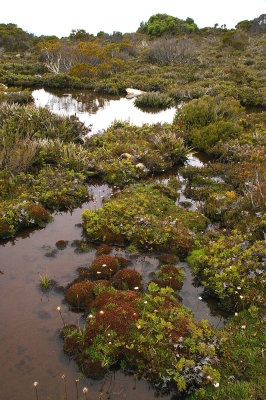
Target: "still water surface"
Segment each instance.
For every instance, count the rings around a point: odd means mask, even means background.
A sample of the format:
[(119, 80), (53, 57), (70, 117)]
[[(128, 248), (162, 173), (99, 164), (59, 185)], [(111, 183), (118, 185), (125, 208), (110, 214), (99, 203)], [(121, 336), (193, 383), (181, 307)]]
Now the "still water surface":
[(153, 124), (158, 122), (165, 123), (163, 122), (172, 123), (176, 109), (175, 107), (157, 112), (145, 112), (134, 106), (134, 99), (126, 99), (125, 97), (105, 95), (105, 96), (96, 95), (92, 92), (85, 92), (75, 91), (67, 92), (63, 91), (49, 92), (43, 89), (33, 91), (34, 102), (38, 106), (47, 107), (53, 112), (60, 115), (76, 115), (87, 126), (91, 125), (91, 135), (110, 126), (116, 120), (128, 121), (132, 124), (139, 126), (143, 124)]

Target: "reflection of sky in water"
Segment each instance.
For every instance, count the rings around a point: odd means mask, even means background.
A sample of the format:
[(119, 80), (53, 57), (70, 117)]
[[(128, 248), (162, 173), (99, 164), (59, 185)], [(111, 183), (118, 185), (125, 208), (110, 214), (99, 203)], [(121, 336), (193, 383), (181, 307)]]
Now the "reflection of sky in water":
[(129, 120), (131, 124), (134, 124), (140, 126), (145, 123), (150, 124), (161, 122), (172, 123), (175, 112), (175, 107), (155, 113), (144, 112), (134, 106), (134, 99), (119, 98), (115, 99), (109, 99), (101, 97), (91, 96), (84, 96), (84, 103), (82, 93), (78, 96), (79, 100), (74, 99), (71, 93), (60, 97), (47, 92), (43, 89), (33, 91), (34, 100), (37, 106), (47, 107), (54, 113), (61, 115), (75, 115), (88, 126), (88, 125), (92, 124), (92, 133), (95, 133), (100, 130), (105, 129), (115, 120)]

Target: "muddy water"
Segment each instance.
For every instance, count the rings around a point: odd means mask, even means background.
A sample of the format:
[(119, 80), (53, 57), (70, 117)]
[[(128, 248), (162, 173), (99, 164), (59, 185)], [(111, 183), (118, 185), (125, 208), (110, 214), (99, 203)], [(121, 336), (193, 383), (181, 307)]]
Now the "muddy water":
[(175, 107), (157, 112), (145, 112), (134, 106), (134, 99), (126, 99), (125, 96), (95, 95), (93, 92), (79, 91), (75, 91), (67, 92), (63, 91), (49, 92), (43, 89), (36, 90), (32, 93), (36, 105), (49, 108), (54, 113), (62, 115), (76, 115), (87, 126), (91, 125), (91, 134), (107, 128), (115, 120), (120, 120), (127, 121), (140, 127), (143, 123), (152, 124), (160, 122), (172, 123), (176, 109)]
[[(111, 194), (111, 188), (106, 185), (95, 185), (90, 187), (96, 199), (96, 204), (92, 201), (73, 211), (56, 214), (53, 222), (44, 229), (27, 231), (0, 246), (0, 269), (3, 273), (0, 277), (0, 291), (1, 295), (0, 310), (2, 328), (0, 332), (0, 399), (19, 400), (34, 399), (33, 382), (38, 381), (39, 400), (46, 399), (49, 395), (54, 400), (58, 400), (64, 393), (64, 382), (61, 375), (66, 375), (68, 399), (76, 399), (75, 379), (79, 377), (79, 372), (75, 362), (65, 355), (62, 350), (62, 342), (58, 335), (62, 323), (56, 307), (61, 305), (63, 317), (66, 323), (84, 324), (80, 314), (70, 312), (67, 305), (63, 303), (63, 294), (54, 290), (45, 295), (39, 288), (40, 276), (47, 273), (48, 279), (53, 279), (64, 286), (75, 277), (77, 266), (88, 265), (94, 259), (96, 250), (92, 247), (88, 253), (78, 253), (72, 241), (80, 240), (82, 236), (80, 215), (83, 209), (101, 207), (104, 195), (107, 199)], [(81, 389), (85, 386), (89, 388), (88, 399), (98, 399), (101, 392), (103, 393), (102, 399), (134, 399), (147, 400), (156, 398), (171, 399), (170, 395), (157, 394), (154, 389), (145, 381), (135, 381), (132, 376), (126, 376), (120, 371), (114, 375), (110, 373), (104, 380), (99, 382), (80, 377), (78, 387), (81, 399)], [(187, 275), (181, 294), (184, 304), (193, 310), (197, 319), (207, 319), (216, 326), (222, 325), (224, 321), (221, 315), (216, 315), (205, 302), (198, 299), (203, 288), (195, 288), (189, 267), (184, 262), (182, 265)], [(123, 255), (131, 258), (131, 267), (139, 271), (143, 276), (144, 283), (152, 279), (159, 264), (156, 255), (129, 255), (122, 249), (114, 249), (113, 254)], [(58, 240), (65, 240), (69, 242), (65, 250), (58, 250), (55, 245)]]

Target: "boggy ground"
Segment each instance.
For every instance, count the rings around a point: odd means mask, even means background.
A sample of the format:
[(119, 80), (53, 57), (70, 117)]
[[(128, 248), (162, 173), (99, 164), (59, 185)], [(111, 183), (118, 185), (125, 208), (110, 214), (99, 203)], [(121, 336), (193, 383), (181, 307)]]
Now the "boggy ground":
[[(249, 44), (238, 49), (230, 48), (231, 54), (239, 50), (239, 65), (233, 64), (234, 57), (226, 57), (227, 47), (220, 47), (219, 36), (214, 39), (213, 55), (200, 65), (155, 67), (125, 81), (122, 85), (167, 91), (175, 80), (171, 96), (177, 99), (196, 97), (179, 111), (171, 125), (136, 128), (117, 122), (104, 133), (85, 140), (86, 128), (74, 118), (55, 117), (48, 111), (30, 106), (1, 104), (1, 199), (0, 236), (5, 238), (28, 226), (42, 226), (50, 220), (49, 210), (72, 208), (88, 198), (87, 183), (94, 174), (108, 182), (124, 187), (122, 193), (105, 203), (101, 209), (85, 211), (83, 215), (84, 231), (88, 241), (129, 245), (133, 252), (136, 248), (171, 253), (180, 258), (187, 256), (196, 276), (205, 287), (206, 295), (211, 296), (223, 307), (235, 314), (223, 330), (215, 331), (204, 323), (197, 323), (190, 311), (181, 306), (176, 295), (172, 291), (180, 286), (183, 277), (169, 268), (158, 276), (159, 282), (151, 282), (147, 290), (141, 289), (141, 283), (132, 288), (130, 272), (121, 278), (114, 275), (120, 273), (121, 260), (114, 260), (108, 271), (108, 257), (97, 266), (93, 278), (90, 272), (68, 289), (75, 285), (82, 289), (77, 307), (89, 312), (84, 330), (72, 326), (63, 331), (65, 351), (76, 356), (81, 369), (89, 375), (92, 367), (102, 373), (111, 365), (119, 363), (122, 368), (129, 366), (141, 375), (163, 385), (169, 385), (189, 399), (189, 390), (195, 390), (192, 399), (263, 399), (262, 363), (263, 355), (262, 342), (263, 286), (265, 209), (264, 152), (264, 127), (261, 114), (247, 114), (242, 105), (263, 106), (262, 93), (260, 87), (262, 66), (260, 41), (251, 36)], [(186, 185), (185, 192), (187, 198), (198, 200), (200, 206), (194, 213), (177, 204), (176, 197), (180, 184), (175, 178), (166, 186), (142, 181), (136, 185), (136, 181), (160, 172), (184, 161), (191, 151), (190, 146), (212, 155), (213, 161), (203, 168), (184, 168), (181, 172)], [(79, 78), (59, 75), (38, 78), (41, 82), (58, 83), (66, 88), (72, 80), (79, 83)], [(29, 86), (36, 83), (32, 77), (9, 77), (3, 81)], [(96, 80), (98, 85), (113, 85), (115, 77)], [(252, 63), (248, 51), (250, 45), (255, 45), (256, 59)], [(211, 41), (209, 36), (199, 47), (209, 50)], [(97, 272), (101, 272), (106, 280), (95, 285)], [(176, 75), (185, 81), (180, 95), (180, 82), (176, 83)], [(178, 283), (173, 290), (168, 280), (173, 277)], [(146, 82), (139, 84), (143, 73), (150, 76)], [(217, 64), (217, 59), (225, 57), (223, 68)], [(205, 79), (200, 81), (202, 70)]]

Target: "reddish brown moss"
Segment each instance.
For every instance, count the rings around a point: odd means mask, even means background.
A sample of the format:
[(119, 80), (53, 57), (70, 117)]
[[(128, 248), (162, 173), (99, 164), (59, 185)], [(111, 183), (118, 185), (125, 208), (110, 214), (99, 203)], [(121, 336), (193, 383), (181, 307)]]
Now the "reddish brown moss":
[(51, 218), (49, 212), (42, 207), (38, 205), (33, 205), (31, 206), (30, 206), (28, 211), (32, 218), (37, 222), (49, 222), (49, 221)]
[(129, 264), (131, 262), (123, 257), (115, 257), (118, 261), (120, 268), (126, 268)]
[(108, 369), (107, 368), (102, 366), (101, 362), (98, 360), (93, 361), (84, 351), (83, 353), (79, 355), (76, 359), (77, 362), (82, 372), (88, 377), (95, 379), (99, 379), (103, 378), (105, 374), (106, 374)]
[(64, 240), (60, 240), (56, 242), (56, 247), (61, 250), (65, 249), (68, 243), (69, 242)]
[(118, 337), (122, 338), (128, 336), (130, 329), (132, 323), (137, 321), (140, 316), (136, 308), (140, 294), (128, 291), (118, 291), (114, 293), (101, 293), (92, 304), (92, 307), (96, 308), (97, 312), (93, 320), (93, 323), (88, 322), (85, 335), (86, 341), (87, 344), (91, 344), (96, 335), (105, 332), (108, 336), (108, 330), (115, 331)]
[(73, 284), (67, 291), (65, 297), (66, 297), (66, 301), (73, 307), (82, 308), (80, 309), (85, 309), (89, 308), (90, 305), (94, 298), (93, 294), (93, 290), (94, 286), (92, 282), (84, 281), (85, 282), (81, 282)]
[(161, 283), (160, 287), (164, 286), (168, 286), (175, 290), (180, 290), (182, 287), (184, 278), (184, 274), (182, 270), (179, 269), (179, 268), (172, 265), (164, 265), (166, 266), (162, 266), (158, 274), (158, 279)]
[(104, 244), (100, 246), (99, 246), (96, 253), (99, 256), (105, 254), (109, 254), (112, 250), (113, 249), (109, 246), (105, 244)]
[(11, 229), (13, 228), (10, 228), (8, 224), (2, 223), (0, 223), (0, 239), (3, 239), (8, 238), (12, 236), (13, 236), (14, 232), (15, 231)]
[(112, 283), (117, 289), (124, 290), (128, 290), (128, 289), (132, 290), (136, 287), (140, 287), (142, 277), (141, 276), (138, 272), (132, 269), (124, 269), (117, 272), (112, 279)]
[(100, 278), (107, 278), (113, 276), (119, 269), (119, 264), (117, 259), (111, 256), (107, 255), (104, 255), (97, 257), (92, 263), (90, 267), (90, 272), (92, 276)]
[(172, 254), (165, 254), (167, 253), (160, 255), (159, 258), (160, 262), (164, 264), (174, 264), (178, 262), (178, 257), (176, 255)]

